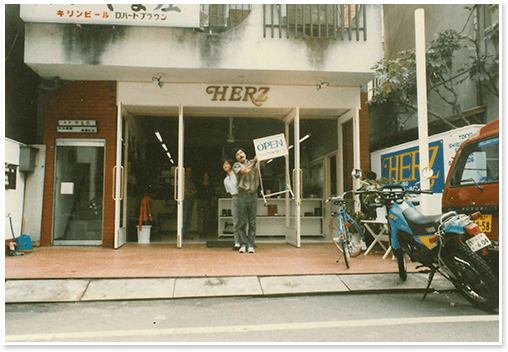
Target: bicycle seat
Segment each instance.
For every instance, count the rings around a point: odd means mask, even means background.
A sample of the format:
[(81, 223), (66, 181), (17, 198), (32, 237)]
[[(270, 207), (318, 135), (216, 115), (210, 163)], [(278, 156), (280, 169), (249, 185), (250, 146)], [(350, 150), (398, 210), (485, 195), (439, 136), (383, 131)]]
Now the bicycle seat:
[(413, 208), (409, 208), (403, 211), (403, 215), (413, 233), (418, 235), (429, 234), (433, 234), (438, 230), (442, 216), (444, 220), (455, 215), (455, 212), (448, 212), (443, 217), (443, 214), (431, 215), (429, 216), (421, 214), (417, 209)]

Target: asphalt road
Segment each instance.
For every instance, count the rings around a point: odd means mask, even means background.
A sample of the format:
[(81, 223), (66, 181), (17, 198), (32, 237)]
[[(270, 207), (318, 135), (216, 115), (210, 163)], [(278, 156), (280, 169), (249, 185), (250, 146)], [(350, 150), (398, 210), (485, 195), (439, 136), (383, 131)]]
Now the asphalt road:
[(456, 293), (432, 293), (422, 302), (422, 293), (378, 293), (374, 294), (341, 294), (308, 296), (219, 298), (71, 303), (27, 304), (8, 304), (5, 308), (5, 342), (91, 342), (188, 343), (264, 343), (268, 342), (285, 343), (305, 342), (312, 343), (352, 343), (428, 342), (432, 343), (499, 342), (499, 315), (478, 310)]

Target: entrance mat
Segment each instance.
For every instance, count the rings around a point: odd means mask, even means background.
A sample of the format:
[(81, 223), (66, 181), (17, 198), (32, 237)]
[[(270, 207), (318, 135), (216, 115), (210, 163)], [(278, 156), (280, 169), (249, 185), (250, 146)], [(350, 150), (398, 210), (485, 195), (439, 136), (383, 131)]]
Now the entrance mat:
[(210, 240), (206, 242), (206, 246), (209, 248), (224, 248), (233, 247), (234, 245), (234, 240)]

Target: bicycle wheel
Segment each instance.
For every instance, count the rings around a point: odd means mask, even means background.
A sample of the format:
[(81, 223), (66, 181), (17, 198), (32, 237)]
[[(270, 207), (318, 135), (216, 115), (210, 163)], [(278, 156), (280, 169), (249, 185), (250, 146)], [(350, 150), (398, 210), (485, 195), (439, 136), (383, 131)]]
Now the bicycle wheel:
[(329, 225), (330, 234), (332, 241), (337, 248), (341, 251), (343, 251), (339, 238), (340, 234), (339, 224), (339, 220), (337, 216), (332, 216), (332, 218)]
[[(349, 270), (350, 266), (350, 242), (347, 240), (345, 240), (345, 241), (341, 243), (343, 250), (343, 254), (345, 261), (346, 266)], [(345, 229), (345, 226), (344, 227)]]
[(337, 216), (333, 216), (332, 220), (330, 222), (330, 233), (332, 240), (335, 245), (343, 254), (347, 268), (351, 267), (350, 266), (350, 254), (349, 249), (350, 243), (348, 240), (348, 236), (347, 229), (345, 225), (344, 221)]
[(348, 222), (353, 225), (346, 229), (348, 230), (347, 231), (349, 240), (349, 252), (351, 257), (356, 257), (361, 254), (362, 250), (361, 243), (358, 243), (354, 241), (354, 239), (359, 237), (361, 239), (363, 238), (363, 234), (361, 230), (355, 221), (351, 219), (348, 219)]

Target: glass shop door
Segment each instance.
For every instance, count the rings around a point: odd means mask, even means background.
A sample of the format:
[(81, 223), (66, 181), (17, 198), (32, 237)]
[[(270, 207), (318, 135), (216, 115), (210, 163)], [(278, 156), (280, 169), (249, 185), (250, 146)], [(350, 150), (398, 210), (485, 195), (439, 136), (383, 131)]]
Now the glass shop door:
[(103, 229), (103, 213), (105, 140), (60, 139), (56, 141), (54, 197), (53, 208), (53, 245), (102, 245)]

